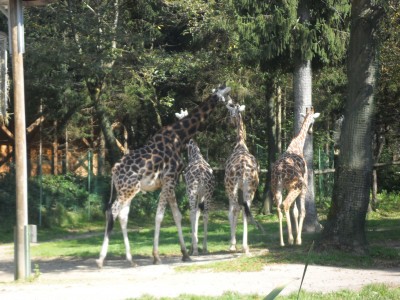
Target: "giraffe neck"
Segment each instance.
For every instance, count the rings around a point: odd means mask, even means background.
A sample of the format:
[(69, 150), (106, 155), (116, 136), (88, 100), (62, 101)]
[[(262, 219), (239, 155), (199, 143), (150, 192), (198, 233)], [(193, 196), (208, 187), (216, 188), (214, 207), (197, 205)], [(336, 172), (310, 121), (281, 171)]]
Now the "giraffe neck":
[(199, 129), (201, 124), (208, 118), (211, 113), (215, 108), (217, 104), (219, 99), (217, 95), (211, 95), (208, 99), (193, 110), (189, 114), (189, 115), (176, 122), (172, 125), (168, 127), (175, 133), (179, 140), (180, 146), (181, 148), (185, 146), (189, 141), (197, 132)]
[(191, 143), (188, 149), (188, 158), (189, 162), (201, 160), (203, 160), (203, 158), (200, 150), (197, 144)]
[(240, 143), (245, 144), (246, 136), (244, 125), (240, 112), (236, 118), (237, 132), (237, 137), (236, 141), (238, 145)]
[(310, 115), (307, 115), (307, 116), (304, 121), (300, 130), (296, 137), (292, 140), (287, 149), (286, 152), (289, 152), (301, 155), (303, 155), (303, 151), (305, 142), (309, 128), (311, 119)]

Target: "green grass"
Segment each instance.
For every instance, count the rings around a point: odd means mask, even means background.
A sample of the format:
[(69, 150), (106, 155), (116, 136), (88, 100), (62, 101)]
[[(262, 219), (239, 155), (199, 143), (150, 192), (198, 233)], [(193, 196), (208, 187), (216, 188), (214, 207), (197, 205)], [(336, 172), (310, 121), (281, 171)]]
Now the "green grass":
[[(396, 211), (387, 212), (384, 210), (367, 214), (366, 233), (370, 252), (366, 255), (358, 255), (332, 250), (320, 252), (314, 251), (310, 253), (309, 260), (310, 264), (358, 268), (363, 268), (389, 266), (398, 266), (400, 259), (400, 213)], [(265, 216), (257, 215), (256, 218), (265, 230), (265, 235), (253, 225), (249, 225), (249, 243), (251, 251), (256, 255), (252, 257), (239, 257), (232, 261), (221, 261), (204, 265), (199, 265), (179, 268), (183, 271), (188, 271), (200, 269), (207, 269), (215, 272), (222, 271), (258, 271), (268, 264), (283, 263), (297, 263), (304, 264), (308, 250), (312, 242), (318, 240), (318, 234), (303, 234), (303, 245), (279, 247), (278, 222), (276, 215)], [(104, 233), (104, 220), (91, 222), (82, 222), (66, 229), (61, 227), (49, 229), (38, 227), (38, 238), (39, 244), (31, 247), (31, 254), (33, 258), (44, 258), (49, 259), (57, 257), (94, 258), (99, 255)], [(129, 222), (129, 237), (133, 256), (151, 256), (153, 244), (154, 228), (154, 217), (144, 219), (137, 219), (131, 218)], [(230, 239), (230, 229), (226, 211), (213, 211), (210, 216), (208, 240), (208, 249), (210, 253), (226, 253), (229, 247)], [(161, 256), (181, 256), (176, 227), (168, 209), (161, 228), (159, 248)], [(107, 259), (124, 258), (125, 252), (120, 226), (117, 221), (110, 242)], [(186, 245), (189, 250), (191, 239), (188, 212), (184, 217), (182, 224)], [(239, 220), (237, 235), (238, 249), (240, 252), (242, 239), (242, 229), (241, 220)], [(202, 237), (202, 226), (199, 226), (199, 244), (201, 247)], [(4, 234), (7, 240), (11, 243), (10, 233)]]
[[(321, 293), (301, 292), (299, 299), (304, 300), (346, 300), (350, 299), (355, 300), (395, 300), (400, 299), (400, 288), (393, 288), (380, 284), (366, 285), (361, 291), (352, 291), (344, 290), (336, 292), (326, 293)], [(217, 297), (209, 296), (183, 295), (174, 298), (166, 297), (157, 298), (152, 296), (146, 295), (139, 298), (131, 298), (129, 299), (146, 300), (153, 300), (157, 299), (162, 300), (214, 300), (234, 300), (238, 299), (245, 300), (259, 300), (264, 299), (266, 295), (248, 295), (230, 292), (227, 292), (222, 295)], [(297, 299), (297, 293), (294, 293), (287, 296), (279, 296), (275, 299), (289, 299), (287, 300)]]

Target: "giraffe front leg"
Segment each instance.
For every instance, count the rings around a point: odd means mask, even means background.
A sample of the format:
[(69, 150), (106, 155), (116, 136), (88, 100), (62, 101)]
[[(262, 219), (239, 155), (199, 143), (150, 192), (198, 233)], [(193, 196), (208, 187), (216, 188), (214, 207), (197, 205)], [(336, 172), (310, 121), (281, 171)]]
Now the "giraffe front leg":
[(160, 199), (158, 205), (156, 214), (155, 219), (155, 229), (154, 233), (153, 250), (153, 264), (161, 264), (161, 260), (159, 256), (158, 245), (159, 247), (159, 240), (160, 228), (164, 215), (166, 204), (166, 200), (161, 197), (161, 195), (160, 194)]

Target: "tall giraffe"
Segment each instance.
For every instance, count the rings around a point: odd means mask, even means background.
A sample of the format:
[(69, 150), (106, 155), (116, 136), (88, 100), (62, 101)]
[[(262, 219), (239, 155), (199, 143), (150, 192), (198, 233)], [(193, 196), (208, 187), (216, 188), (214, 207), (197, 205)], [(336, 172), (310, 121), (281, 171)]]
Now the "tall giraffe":
[(204, 102), (197, 107), (187, 116), (171, 125), (166, 126), (153, 136), (146, 145), (139, 149), (133, 150), (123, 156), (119, 162), (115, 164), (112, 170), (112, 183), (115, 187), (117, 195), (116, 200), (112, 203), (112, 190), (110, 201), (106, 213), (106, 226), (104, 239), (97, 265), (101, 268), (107, 253), (109, 238), (116, 218), (118, 217), (121, 225), (126, 252), (126, 259), (133, 265), (127, 231), (128, 216), (131, 202), (135, 195), (139, 192), (153, 191), (161, 189), (155, 220), (155, 229), (153, 245), (153, 264), (161, 264), (158, 248), (160, 228), (164, 215), (166, 204), (170, 204), (174, 220), (177, 226), (183, 261), (190, 260), (184, 241), (181, 224), (182, 217), (177, 204), (175, 193), (175, 188), (178, 177), (183, 168), (180, 153), (192, 136), (198, 131), (200, 126), (215, 108), (218, 102), (225, 102), (225, 97), (230, 91), (230, 87), (222, 87), (217, 90)]
[[(280, 245), (284, 247), (282, 221), (283, 217), (282, 213), (282, 209), (284, 210), (287, 222), (288, 234), (288, 244), (293, 245), (293, 239), (292, 228), (290, 216), (290, 208), (294, 202), (293, 213), (297, 235), (296, 238), (296, 244), (300, 246), (302, 242), (301, 235), (305, 214), (305, 197), (307, 190), (307, 165), (304, 157), (303, 150), (307, 134), (312, 134), (312, 127), (315, 119), (319, 117), (320, 113), (314, 113), (314, 108), (307, 109), (306, 115), (301, 114), (304, 118), (301, 128), (297, 136), (293, 138), (287, 149), (278, 159), (274, 164), (272, 168), (271, 181), (271, 190), (277, 209), (279, 221), (280, 239)], [(295, 200), (300, 194), (300, 220), (299, 214)], [(285, 188), (288, 193), (284, 201), (282, 203), (282, 192)]]
[[(237, 135), (236, 144), (231, 155), (226, 162), (225, 171), (225, 178), (224, 182), (226, 192), (229, 198), (229, 218), (231, 230), (231, 240), (230, 251), (236, 251), (236, 231), (238, 216), (241, 209), (240, 205), (243, 205), (244, 210), (243, 217), (243, 250), (246, 254), (250, 253), (248, 244), (247, 233), (247, 219), (254, 221), (251, 214), (250, 207), (259, 182), (258, 171), (259, 173), (259, 166), (254, 156), (249, 151), (245, 142), (245, 132), (241, 112), (245, 109), (244, 105), (240, 106), (234, 103), (230, 100), (227, 105), (230, 115), (231, 120), (237, 129)], [(241, 189), (242, 194), (238, 193)], [(241, 199), (243, 203), (239, 203)]]
[[(188, 164), (184, 171), (184, 176), (186, 184), (186, 190), (189, 198), (190, 214), (192, 237), (192, 255), (198, 255), (198, 228), (201, 211), (203, 212), (203, 247), (202, 252), (207, 254), (208, 215), (209, 207), (215, 187), (215, 180), (212, 168), (204, 158), (196, 142), (192, 139), (190, 139), (187, 145), (188, 155)], [(180, 119), (187, 115), (187, 110), (174, 114)]]

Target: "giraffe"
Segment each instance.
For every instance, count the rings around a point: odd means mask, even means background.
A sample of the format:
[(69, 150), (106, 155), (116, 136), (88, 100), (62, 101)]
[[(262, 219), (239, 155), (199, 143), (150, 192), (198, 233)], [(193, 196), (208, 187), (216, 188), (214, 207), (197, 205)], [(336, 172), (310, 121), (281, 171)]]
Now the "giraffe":
[[(158, 250), (160, 226), (163, 219), (166, 206), (169, 202), (178, 231), (179, 240), (184, 261), (190, 260), (184, 241), (181, 224), (182, 216), (178, 208), (175, 193), (175, 188), (178, 177), (183, 168), (183, 164), (180, 157), (180, 153), (192, 136), (198, 131), (200, 126), (215, 108), (218, 102), (225, 102), (225, 97), (230, 91), (230, 87), (220, 87), (209, 96), (207, 100), (194, 109), (189, 115), (171, 125), (164, 127), (149, 140), (145, 146), (135, 150), (131, 150), (116, 163), (112, 169), (111, 195), (106, 214), (106, 225), (104, 238), (99, 257), (96, 261), (98, 266), (102, 267), (106, 256), (109, 242), (109, 237), (116, 219), (118, 216), (122, 230), (126, 253), (126, 260), (135, 266), (132, 259), (127, 231), (128, 216), (131, 202), (137, 193), (161, 189), (155, 220), (155, 228), (153, 244), (153, 264), (161, 264)], [(116, 200), (112, 203), (112, 191), (114, 185), (117, 194)]]
[[(212, 168), (204, 158), (196, 142), (192, 139), (190, 139), (187, 145), (188, 155), (188, 164), (184, 171), (184, 176), (186, 184), (186, 190), (189, 198), (190, 216), (192, 235), (192, 255), (198, 255), (198, 229), (200, 213), (203, 211), (203, 224), (204, 228), (203, 237), (203, 246), (202, 253), (207, 254), (208, 213), (210, 204), (215, 186), (215, 180)], [(179, 119), (187, 115), (187, 110), (175, 114)]]
[[(226, 105), (230, 113), (230, 118), (237, 130), (237, 135), (236, 144), (230, 156), (226, 161), (224, 182), (226, 192), (229, 198), (229, 217), (231, 232), (230, 251), (236, 251), (236, 231), (238, 216), (241, 209), (240, 205), (243, 205), (244, 210), (243, 217), (243, 253), (250, 254), (247, 238), (247, 219), (254, 220), (251, 214), (250, 207), (259, 182), (259, 167), (255, 158), (249, 151), (245, 142), (245, 132), (241, 112), (245, 109), (244, 105), (240, 106), (233, 103), (230, 99)], [(240, 203), (240, 198), (244, 203)], [(242, 194), (238, 193), (241, 189)]]
[[(293, 138), (287, 149), (277, 160), (272, 167), (271, 182), (271, 190), (277, 209), (279, 221), (280, 245), (283, 246), (285, 245), (283, 238), (282, 221), (283, 218), (282, 209), (284, 210), (287, 222), (288, 236), (288, 242), (291, 246), (294, 241), (292, 232), (292, 228), (290, 216), (290, 208), (294, 202), (293, 213), (297, 235), (296, 238), (296, 244), (300, 246), (302, 242), (301, 235), (305, 214), (305, 197), (307, 190), (307, 165), (303, 153), (304, 146), (307, 135), (312, 133), (312, 127), (315, 119), (319, 117), (320, 113), (314, 113), (314, 108), (307, 109), (306, 115), (301, 114), (304, 118), (301, 128), (297, 136)], [(295, 201), (300, 194), (300, 217)], [(283, 189), (287, 189), (287, 196), (282, 203), (282, 193)]]

